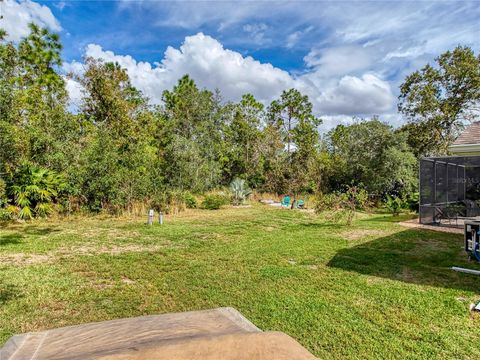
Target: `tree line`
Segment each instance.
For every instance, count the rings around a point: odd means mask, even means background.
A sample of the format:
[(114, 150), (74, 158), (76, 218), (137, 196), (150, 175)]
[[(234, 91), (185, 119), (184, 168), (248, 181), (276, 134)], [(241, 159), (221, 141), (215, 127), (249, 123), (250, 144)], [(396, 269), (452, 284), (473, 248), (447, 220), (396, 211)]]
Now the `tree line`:
[(286, 90), (266, 107), (252, 95), (244, 94), (239, 102), (224, 101), (219, 90), (200, 89), (188, 75), (183, 76), (172, 89), (163, 91), (162, 105), (152, 105), (144, 94), (133, 86), (126, 71), (119, 64), (86, 57), (82, 74), (70, 75), (83, 86), (83, 99), (76, 112), (70, 111), (65, 75), (60, 72), (62, 44), (58, 35), (32, 24), (30, 34), (17, 43), (6, 41), (6, 32), (0, 31), (0, 216), (28, 218), (47, 215), (55, 210), (69, 212), (81, 209), (92, 211), (120, 211), (135, 202), (146, 202), (172, 192), (202, 193), (227, 186), (236, 178), (244, 179), (248, 186), (258, 191), (282, 194), (327, 193), (344, 190), (349, 186), (360, 186), (377, 199), (388, 195), (407, 196), (417, 190), (417, 159), (425, 154), (444, 153), (466, 117), (474, 113), (479, 99), (480, 59), (470, 48), (460, 47), (437, 58), (438, 67), (428, 66), (407, 77), (401, 88), (399, 109), (409, 121), (397, 130), (374, 115), (371, 119), (354, 121), (352, 125), (340, 125), (323, 135), (318, 130), (322, 120), (316, 117), (308, 97), (293, 89)]

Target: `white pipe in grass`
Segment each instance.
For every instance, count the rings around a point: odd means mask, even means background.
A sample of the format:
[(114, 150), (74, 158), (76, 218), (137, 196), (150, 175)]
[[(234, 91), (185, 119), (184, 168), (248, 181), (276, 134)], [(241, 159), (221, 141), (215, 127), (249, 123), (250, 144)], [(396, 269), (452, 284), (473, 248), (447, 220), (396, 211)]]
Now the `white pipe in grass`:
[(466, 273), (477, 275), (480, 275), (480, 271), (476, 270), (463, 268), (457, 267), (452, 267), (451, 269), (455, 271)]
[(153, 225), (154, 210), (152, 209), (150, 209), (148, 213), (148, 217), (147, 224), (149, 225)]

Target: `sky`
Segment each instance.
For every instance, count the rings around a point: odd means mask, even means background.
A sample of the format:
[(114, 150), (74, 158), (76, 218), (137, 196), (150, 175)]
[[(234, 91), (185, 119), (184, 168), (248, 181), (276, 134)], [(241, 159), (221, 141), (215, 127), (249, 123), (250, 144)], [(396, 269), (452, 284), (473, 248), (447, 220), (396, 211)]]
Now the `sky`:
[[(17, 42), (28, 33), (28, 22), (34, 22), (60, 34), (64, 47), (62, 72), (82, 72), (84, 56), (90, 56), (120, 63), (128, 72), (134, 85), (155, 103), (160, 103), (163, 90), (171, 88), (183, 74), (189, 74), (201, 88), (220, 89), (225, 101), (237, 101), (245, 93), (251, 93), (266, 105), (284, 90), (294, 87), (308, 95), (313, 105), (315, 114), (323, 119), (322, 129), (327, 130), (340, 123), (350, 123), (353, 117), (368, 118), (375, 115), (397, 127), (404, 121), (396, 109), (399, 86), (407, 75), (433, 61), (438, 55), (459, 45), (471, 46), (478, 55), (480, 48), (480, 1), (234, 1), (128, 1), (33, 1), (3, 0), (0, 4), (0, 28), (6, 29), (10, 40)], [(81, 103), (81, 87), (70, 79), (67, 85), (73, 104)]]

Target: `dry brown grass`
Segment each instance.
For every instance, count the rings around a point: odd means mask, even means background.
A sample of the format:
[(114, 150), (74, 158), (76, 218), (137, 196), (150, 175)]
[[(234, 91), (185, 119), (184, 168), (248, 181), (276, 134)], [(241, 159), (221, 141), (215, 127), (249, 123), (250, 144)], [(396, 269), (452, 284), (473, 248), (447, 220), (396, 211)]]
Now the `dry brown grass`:
[(120, 245), (116, 244), (99, 244), (77, 245), (66, 247), (62, 247), (54, 251), (49, 252), (45, 254), (35, 254), (17, 253), (0, 255), (0, 262), (4, 265), (24, 266), (33, 265), (44, 263), (52, 263), (57, 261), (62, 258), (66, 258), (78, 256), (95, 256), (104, 254), (113, 255), (117, 255), (125, 253), (152, 252), (156, 252), (167, 247), (179, 247), (178, 244), (163, 243), (162, 245), (152, 245), (124, 244)]
[(384, 231), (376, 229), (358, 229), (354, 230), (349, 230), (341, 233), (341, 236), (346, 239), (352, 241), (363, 239), (367, 237), (380, 237), (385, 236), (389, 234), (387, 231)]

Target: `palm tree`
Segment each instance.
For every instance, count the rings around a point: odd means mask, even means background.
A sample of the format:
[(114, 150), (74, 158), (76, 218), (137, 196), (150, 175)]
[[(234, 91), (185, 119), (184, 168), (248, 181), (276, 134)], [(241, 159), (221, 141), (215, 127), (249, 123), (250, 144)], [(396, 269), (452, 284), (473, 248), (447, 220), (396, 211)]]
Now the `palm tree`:
[(63, 186), (62, 178), (53, 171), (30, 164), (23, 164), (15, 174), (13, 180), (13, 184), (11, 188), (11, 192), (14, 198), (15, 203), (19, 209), (19, 217), (23, 219), (30, 219), (34, 217), (47, 217), (53, 210), (53, 201), (58, 194), (59, 189)]

